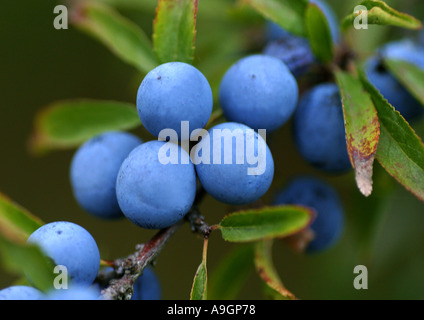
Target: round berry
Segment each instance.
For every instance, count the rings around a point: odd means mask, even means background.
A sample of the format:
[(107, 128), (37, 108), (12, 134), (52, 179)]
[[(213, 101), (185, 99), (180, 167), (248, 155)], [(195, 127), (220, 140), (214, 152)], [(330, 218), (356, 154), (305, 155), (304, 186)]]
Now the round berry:
[(268, 43), (263, 52), (263, 54), (267, 55), (272, 56), (279, 59), (286, 64), (289, 69), (295, 77), (299, 77), (306, 73), (311, 67), (315, 60), (314, 54), (313, 54), (308, 41), (306, 39), (288, 34), (288, 35), (278, 40), (273, 41)]
[(300, 153), (307, 162), (316, 168), (324, 171), (338, 173), (344, 172), (351, 169), (351, 165), (347, 150), (343, 112), (340, 94), (337, 85), (330, 83), (326, 83), (315, 86), (304, 94), (295, 113), (293, 130), (295, 143)]
[(242, 124), (227, 122), (215, 126), (208, 131), (208, 134), (203, 136), (201, 141), (195, 147), (194, 161), (199, 180), (206, 191), (217, 200), (227, 204), (238, 205), (248, 204), (257, 200), (265, 194), (272, 183), (274, 171), (274, 164), (272, 155), (267, 145), (265, 140), (252, 129)]
[(118, 174), (116, 190), (118, 202), (124, 215), (135, 224), (141, 227), (149, 229), (159, 229), (167, 227), (179, 221), (191, 209), (196, 193), (196, 176), (193, 164), (187, 152), (173, 142), (151, 141), (143, 144), (132, 151), (123, 163)]
[(314, 209), (317, 215), (310, 227), (314, 233), (314, 239), (307, 245), (306, 252), (318, 252), (328, 249), (336, 243), (341, 237), (344, 225), (344, 211), (338, 195), (335, 189), (325, 182), (311, 177), (298, 177), (290, 182), (284, 189), (277, 194), (275, 201), (275, 205), (301, 205)]
[(70, 177), (73, 193), (77, 201), (82, 208), (89, 213), (99, 218), (111, 219), (123, 217), (116, 198), (116, 181), (118, 172), (121, 165), (124, 160), (133, 149), (142, 143), (140, 139), (130, 133), (120, 132), (108, 132), (95, 137), (87, 141), (78, 149), (73, 158), (70, 169)]
[(404, 40), (395, 41), (388, 43), (379, 49), (379, 53), (384, 57), (389, 59), (400, 60), (408, 62), (415, 65), (421, 69), (424, 69), (424, 48), (416, 43), (409, 39), (402, 39)]
[(157, 138), (162, 129), (171, 129), (176, 131), (181, 141), (181, 121), (189, 121), (190, 133), (195, 129), (203, 128), (209, 120), (212, 111), (213, 101), (212, 90), (207, 80), (199, 70), (188, 64), (180, 62), (170, 62), (161, 65), (149, 72), (143, 80), (139, 88), (137, 95), (137, 109), (141, 120), (146, 129)]
[(157, 276), (151, 267), (146, 267), (143, 271), (142, 275), (137, 279), (133, 287), (134, 291), (131, 300), (161, 300), (161, 287)]
[(298, 86), (295, 78), (286, 65), (280, 59), (265, 55), (253, 55), (244, 58), (235, 63), (226, 73), (223, 78), (220, 87), (220, 101), (225, 117), (230, 121), (242, 123), (256, 130), (259, 129), (274, 130), (280, 127), (288, 120), (295, 110), (298, 99)]
[(80, 226), (70, 222), (60, 221), (54, 222), (44, 225), (32, 233), (28, 239), (28, 243), (34, 244), (38, 245), (47, 256), (51, 258), (56, 265), (62, 265), (66, 267), (72, 283), (87, 287), (91, 285), (95, 279), (99, 270), (100, 264), (100, 252), (94, 239), (88, 231)]
[(39, 290), (29, 286), (21, 286), (17, 285), (19, 286), (13, 286), (0, 290), (0, 300), (44, 300), (45, 298), (44, 294), (40, 291)]

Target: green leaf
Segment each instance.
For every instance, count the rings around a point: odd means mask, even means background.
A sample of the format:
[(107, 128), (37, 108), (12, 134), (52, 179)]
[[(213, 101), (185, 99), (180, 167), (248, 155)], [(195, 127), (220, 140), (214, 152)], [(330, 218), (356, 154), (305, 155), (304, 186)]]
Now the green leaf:
[(26, 276), (31, 280), (32, 284), (41, 290), (45, 291), (52, 287), (54, 275), (53, 271), (54, 265), (52, 261), (44, 255), (38, 247), (31, 245), (27, 245), (26, 241), (33, 232), (43, 225), (42, 221), (14, 202), (0, 192), (0, 260), (2, 264), (9, 272), (22, 276)]
[(273, 240), (267, 240), (265, 241), (261, 241), (255, 244), (255, 256), (254, 261), (256, 269), (259, 275), (264, 282), (266, 286), (266, 293), (276, 300), (296, 300), (296, 297), (289, 291), (285, 288), (273, 264), (272, 255), (272, 250)]
[(210, 277), (208, 291), (208, 297), (212, 300), (232, 300), (236, 299), (253, 268), (253, 263), (254, 251), (252, 245), (248, 244), (248, 245), (239, 246), (232, 250), (218, 265)]
[(234, 242), (246, 242), (279, 237), (284, 237), (295, 234), (309, 226), (314, 216), (314, 212), (309, 208), (298, 206), (276, 206), (274, 207), (265, 207), (260, 209), (236, 212), (225, 216), (217, 227), (221, 230), (222, 236), (224, 240)]
[(134, 105), (126, 103), (110, 101), (80, 100), (70, 100), (57, 102), (42, 109), (37, 115), (35, 121), (35, 127), (31, 138), (30, 145), (32, 151), (37, 154), (56, 149), (63, 149), (76, 147), (88, 139), (94, 136), (108, 131), (129, 130), (142, 125)]
[(311, 48), (315, 55), (318, 59), (325, 63), (332, 61), (334, 53), (333, 43), (332, 38), (331, 32), (329, 24), (325, 15), (318, 5), (314, 3), (310, 3), (306, 10), (305, 17), (305, 21), (306, 29)]
[(385, 59), (384, 64), (403, 86), (424, 106), (424, 70), (413, 64), (404, 61), (398, 60)]
[[(367, 24), (388, 25), (406, 28), (411, 29), (419, 29), (422, 27), (422, 23), (415, 18), (407, 14), (399, 12), (395, 10), (389, 6), (383, 1), (373, 0), (366, 0), (358, 4), (367, 7)], [(343, 21), (342, 24), (342, 28), (346, 30), (354, 25), (355, 19), (360, 15), (365, 14), (361, 11), (348, 15)]]
[(208, 241), (206, 238), (204, 241), (202, 261), (197, 270), (194, 278), (190, 295), (190, 300), (207, 300), (207, 268), (206, 264), (207, 258), (207, 251)]
[(142, 29), (141, 29), (134, 23), (107, 6), (92, 2), (87, 2), (75, 6), (71, 16), (71, 20), (74, 25), (83, 31), (86, 32), (107, 46), (114, 54), (125, 62), (135, 67), (143, 73), (147, 73), (157, 66), (158, 64), (153, 51), (151, 42)]
[(376, 157), (385, 170), (407, 189), (421, 200), (424, 201), (424, 145), (420, 139), (398, 111), (396, 111), (372, 84), (367, 79), (363, 71), (360, 71), (360, 78), (366, 89), (370, 94), (379, 117), (380, 125), (380, 138), (377, 150)]
[(4, 238), (16, 243), (24, 244), (30, 235), (37, 229), (43, 225), (43, 223), (40, 219), (36, 217), (1, 193), (0, 194), (0, 238)]
[(380, 134), (380, 128), (377, 114), (370, 96), (364, 89), (360, 80), (348, 73), (338, 70), (335, 74), (342, 98), (345, 124), (347, 147), (351, 163), (355, 171), (355, 176), (357, 185), (362, 194), (366, 196), (370, 195), (372, 191), (372, 181), (373, 165)]
[(0, 236), (0, 251), (1, 261), (4, 267), (10, 272), (19, 275), (25, 275), (30, 281), (32, 285), (45, 292), (51, 289), (53, 286), (55, 276), (54, 271), (55, 266), (52, 260), (46, 257), (37, 246), (14, 243)]
[(306, 33), (304, 21), (305, 11), (309, 2), (308, 0), (244, 0), (244, 2), (252, 7), (266, 18), (276, 23), (289, 32), (299, 36), (306, 36)]
[(154, 23), (154, 28), (153, 41), (155, 54), (160, 63), (176, 61), (191, 63), (194, 57), (194, 44), (196, 32), (196, 24), (198, 0), (159, 0)]

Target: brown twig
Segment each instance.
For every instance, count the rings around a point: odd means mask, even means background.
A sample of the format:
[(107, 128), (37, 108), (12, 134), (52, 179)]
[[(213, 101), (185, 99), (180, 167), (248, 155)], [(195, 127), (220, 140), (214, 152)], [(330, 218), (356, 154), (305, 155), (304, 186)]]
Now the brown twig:
[(136, 252), (125, 258), (119, 259), (107, 263), (114, 268), (114, 272), (108, 272), (108, 274), (101, 274), (97, 277), (104, 283), (108, 281), (109, 285), (101, 294), (103, 299), (108, 300), (124, 300), (131, 299), (133, 291), (133, 286), (135, 282), (149, 264), (153, 263), (166, 244), (179, 228), (183, 225), (185, 221), (189, 221), (192, 231), (200, 234), (205, 240), (210, 236), (212, 229), (205, 221), (197, 207), (204, 195), (203, 189), (199, 189), (196, 198), (194, 205), (184, 218), (175, 224), (165, 229), (161, 230), (147, 242), (136, 247)]

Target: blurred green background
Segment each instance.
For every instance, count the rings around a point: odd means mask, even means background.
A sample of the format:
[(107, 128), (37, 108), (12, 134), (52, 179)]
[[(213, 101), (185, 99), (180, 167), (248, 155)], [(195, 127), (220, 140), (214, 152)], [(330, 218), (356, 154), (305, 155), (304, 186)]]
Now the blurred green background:
[[(137, 227), (126, 220), (108, 222), (91, 217), (80, 209), (73, 198), (69, 182), (69, 166), (74, 150), (54, 152), (41, 157), (33, 157), (28, 150), (28, 142), (36, 113), (43, 107), (57, 100), (76, 98), (108, 99), (135, 103), (136, 92), (143, 75), (119, 60), (100, 44), (71, 26), (69, 30), (55, 30), (53, 26), (53, 10), (59, 1), (14, 0), (0, 2), (0, 190), (46, 222), (66, 220), (80, 224), (92, 234), (98, 243), (103, 259), (114, 259), (133, 252), (137, 243), (145, 242), (155, 233)], [(341, 176), (324, 175), (308, 166), (299, 156), (291, 141), (290, 122), (281, 129), (267, 138), (276, 162), (276, 176), (272, 187), (262, 201), (267, 204), (277, 190), (296, 174), (311, 174), (327, 180), (339, 191), (346, 209), (346, 228), (342, 241), (328, 252), (311, 256), (302, 256), (293, 252), (281, 241), (274, 244), (274, 258), (277, 269), (288, 289), (302, 299), (424, 299), (424, 232), (424, 204), (401, 187), (376, 164), (374, 193), (368, 200), (360, 195), (355, 185), (352, 172)], [(260, 50), (263, 43), (263, 20), (248, 12), (233, 11), (211, 14), (207, 10), (217, 4), (213, 0), (200, 0), (198, 16), (197, 50), (195, 63), (211, 82), (215, 95), (221, 77), (226, 68), (239, 57)], [(164, 299), (188, 299), (193, 277), (201, 259), (203, 241), (185, 225), (169, 243), (158, 259), (155, 269), (161, 281)], [(366, 55), (386, 41), (405, 36), (416, 36), (414, 32), (388, 27), (371, 27), (367, 30), (352, 31), (346, 36), (356, 50)], [(148, 8), (143, 12), (124, 5), (119, 9), (151, 35), (156, 0), (140, 0)], [(211, 237), (209, 243), (208, 268), (211, 273), (220, 260), (234, 245), (224, 242), (217, 231)], [(218, 223), (225, 213), (234, 210), (207, 197), (201, 208), (209, 224)], [(416, 0), (393, 0), (386, 3), (399, 10), (410, 13), (420, 19), (424, 19), (424, 2)], [(369, 290), (358, 291), (353, 288), (353, 268), (359, 264), (367, 265), (369, 273)], [(253, 272), (240, 297), (244, 299), (263, 299), (259, 279)], [(330, 1), (340, 18), (350, 13), (357, 1), (334, 0)], [(0, 288), (12, 284), (17, 278), (0, 268)], [(154, 139), (141, 128), (134, 132), (147, 140)], [(416, 131), (424, 138), (424, 123), (415, 123)]]

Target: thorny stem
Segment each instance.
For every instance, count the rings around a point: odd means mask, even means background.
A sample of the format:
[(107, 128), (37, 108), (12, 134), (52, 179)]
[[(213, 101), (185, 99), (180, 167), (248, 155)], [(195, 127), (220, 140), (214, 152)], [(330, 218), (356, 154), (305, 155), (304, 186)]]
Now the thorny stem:
[[(208, 239), (212, 229), (204, 220), (204, 218), (200, 213), (197, 206), (204, 194), (202, 190), (198, 190), (195, 203), (184, 219), (169, 227), (161, 230), (147, 242), (136, 247), (137, 251), (125, 258), (119, 259), (108, 263), (114, 267), (114, 272), (107, 274), (109, 275), (101, 274), (98, 277), (98, 281), (109, 282), (109, 286), (101, 292), (102, 299), (109, 300), (126, 300), (131, 298), (133, 291), (133, 286), (135, 282), (149, 264), (153, 263), (168, 241), (183, 224), (186, 220), (190, 223), (192, 231), (202, 235), (204, 239)], [(108, 281), (108, 277), (113, 279)]]

